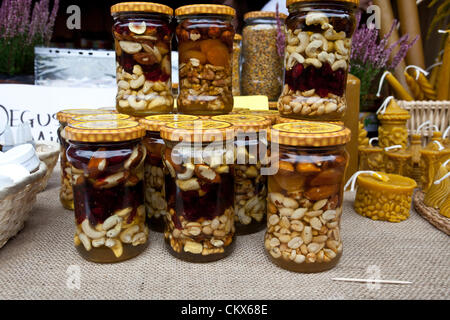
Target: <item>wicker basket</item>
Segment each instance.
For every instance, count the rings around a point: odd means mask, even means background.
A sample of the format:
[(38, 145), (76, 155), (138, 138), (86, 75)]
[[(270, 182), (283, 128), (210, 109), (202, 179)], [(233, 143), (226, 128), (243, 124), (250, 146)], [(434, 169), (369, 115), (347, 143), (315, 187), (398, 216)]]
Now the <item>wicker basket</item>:
[[(419, 126), (424, 122), (430, 120), (432, 124), (437, 126), (442, 133), (450, 124), (450, 101), (399, 101), (399, 105), (410, 112), (411, 118), (407, 123), (409, 134), (414, 133)], [(422, 130), (422, 133), (425, 138), (425, 145), (429, 142), (429, 137), (431, 137), (434, 129), (432, 128)]]
[(23, 227), (25, 222), (29, 215), (36, 200), (36, 195), (38, 192), (43, 178), (44, 178), (47, 171), (47, 165), (41, 160), (38, 170), (12, 186), (0, 190), (0, 248), (4, 246), (9, 239), (17, 234)]
[(55, 166), (58, 161), (59, 156), (60, 148), (59, 144), (52, 142), (47, 142), (43, 143), (36, 143), (36, 151), (39, 157), (39, 159), (45, 163), (47, 167), (47, 172), (44, 178), (41, 183), (41, 187), (39, 191), (40, 192), (45, 190), (47, 186), (48, 181), (53, 171)]

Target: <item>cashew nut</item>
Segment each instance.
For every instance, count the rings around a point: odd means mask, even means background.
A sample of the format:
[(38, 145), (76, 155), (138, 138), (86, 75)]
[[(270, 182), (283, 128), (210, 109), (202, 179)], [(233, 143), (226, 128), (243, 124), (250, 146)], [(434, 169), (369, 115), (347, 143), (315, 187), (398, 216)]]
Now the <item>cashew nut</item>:
[(113, 252), (117, 259), (118, 258), (123, 254), (123, 247), (121, 241), (116, 240), (112, 239), (107, 239), (104, 245), (112, 249)]
[(122, 228), (122, 223), (120, 220), (115, 226), (115, 227), (107, 231), (106, 236), (109, 238), (113, 238), (117, 237), (120, 233)]
[(140, 233), (135, 234), (132, 239), (132, 245), (135, 246), (142, 244), (144, 244), (146, 242), (147, 238), (144, 232), (140, 232)]
[(296, 46), (300, 42), (298, 37), (294, 36), (290, 31), (288, 34), (288, 44), (292, 46)]
[(127, 100), (120, 100), (119, 102), (119, 106), (122, 108), (126, 108), (130, 106)]
[(288, 70), (292, 69), (294, 66), (296, 61), (301, 64), (305, 61), (304, 57), (299, 53), (295, 52), (289, 56), (287, 63), (287, 66)]
[(92, 246), (96, 248), (104, 245), (105, 243), (105, 238), (103, 237), (101, 238), (92, 240)]
[(183, 191), (192, 191), (199, 190), (200, 188), (200, 184), (199, 184), (197, 179), (196, 178), (192, 178), (188, 180), (178, 180), (177, 178), (176, 182), (177, 186)]
[(317, 68), (321, 68), (323, 64), (318, 59), (314, 58), (309, 58), (305, 60), (305, 64), (310, 65), (312, 65)]
[(330, 28), (324, 32), (324, 37), (328, 40), (340, 40), (344, 39), (346, 35), (344, 31), (342, 31), (338, 33), (337, 34), (333, 28)]
[(346, 48), (343, 40), (339, 40), (335, 42), (335, 44), (336, 52), (340, 54), (345, 56), (348, 55), (349, 51), (350, 50)]
[(133, 235), (137, 233), (139, 231), (139, 227), (138, 225), (134, 225), (126, 229), (121, 233), (119, 237), (122, 242), (125, 243), (131, 243)]
[(147, 94), (150, 90), (152, 88), (153, 84), (151, 81), (145, 81), (143, 86), (142, 91), (145, 94)]
[(330, 66), (335, 62), (335, 55), (332, 53), (328, 53), (324, 51), (318, 55), (319, 62), (320, 61), (324, 63), (327, 62), (331, 65)]
[(136, 100), (136, 96), (130, 95), (127, 100), (129, 104), (133, 109), (138, 110), (143, 110), (146, 108), (147, 104), (145, 100), (140, 100), (138, 103)]
[(335, 62), (332, 66), (332, 70), (335, 71), (339, 69), (347, 69), (347, 62), (344, 60), (339, 60)]
[(309, 12), (306, 17), (306, 23), (308, 26), (317, 24), (321, 25), (322, 29), (328, 29), (330, 25), (329, 24), (329, 20), (326, 14), (322, 12), (318, 11), (312, 11), (314, 12)]
[(92, 248), (90, 240), (84, 233), (80, 233), (78, 236), (86, 251), (90, 251)]
[(323, 41), (319, 40), (315, 40), (311, 42), (310, 42), (305, 51), (307, 56), (310, 58), (314, 58), (317, 57), (318, 53), (318, 49), (322, 47), (323, 43)]
[(133, 70), (133, 74), (137, 75), (138, 76), (142, 75), (143, 73), (142, 67), (139, 65), (134, 65)]
[(120, 80), (118, 83), (118, 87), (122, 89), (126, 90), (130, 88), (130, 84), (126, 81), (124, 80)]
[(149, 109), (151, 109), (159, 107), (165, 105), (167, 105), (167, 100), (163, 97), (159, 96), (152, 100), (148, 106)]
[(142, 73), (136, 80), (131, 80), (130, 82), (130, 86), (132, 89), (136, 89), (139, 88), (143, 86), (145, 82), (145, 77)]
[(309, 36), (307, 32), (299, 32), (297, 36), (300, 42), (300, 45), (297, 47), (296, 52), (301, 53), (303, 53), (308, 45), (309, 43)]
[(319, 40), (322, 41), (322, 47), (324, 51), (328, 51), (328, 42), (326, 38), (321, 34), (319, 33), (314, 33), (310, 38), (311, 41)]
[(138, 146), (134, 147), (131, 154), (125, 162), (124, 164), (124, 168), (127, 170), (129, 169), (131, 165), (138, 156), (139, 155)]
[(129, 54), (134, 54), (139, 52), (140, 50), (141, 52), (142, 47), (140, 43), (128, 41), (119, 41), (119, 44), (122, 50)]
[(123, 218), (124, 217), (128, 215), (128, 214), (132, 212), (133, 208), (131, 207), (126, 207), (128, 208), (121, 209), (116, 211), (115, 214), (116, 215)]
[(183, 180), (187, 180), (191, 178), (192, 178), (194, 172), (195, 166), (191, 163), (187, 163), (183, 165), (186, 169), (187, 170), (183, 173), (178, 173), (177, 178)]
[(84, 219), (81, 225), (81, 227), (85, 235), (92, 239), (96, 239), (100, 238), (104, 236), (106, 232), (104, 231), (98, 231), (93, 228), (90, 224), (89, 220), (88, 219)]
[(173, 178), (176, 177), (176, 172), (175, 170), (168, 160), (166, 160), (164, 161), (166, 166), (169, 171), (170, 174)]
[(102, 229), (105, 231), (107, 231), (112, 228), (118, 224), (122, 222), (122, 218), (120, 216), (116, 215), (113, 215), (111, 216), (105, 220), (102, 226)]
[(152, 89), (158, 92), (164, 91), (166, 88), (166, 87), (162, 81), (158, 81), (154, 83)]

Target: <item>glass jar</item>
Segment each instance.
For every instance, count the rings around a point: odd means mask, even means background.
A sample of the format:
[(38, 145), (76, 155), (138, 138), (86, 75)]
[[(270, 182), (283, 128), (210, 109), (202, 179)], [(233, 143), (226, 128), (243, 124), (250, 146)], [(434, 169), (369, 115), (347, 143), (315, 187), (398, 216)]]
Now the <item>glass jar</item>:
[(233, 43), (232, 68), (232, 92), (233, 96), (240, 96), (240, 64), (241, 50), (241, 46), (242, 36), (238, 34), (235, 34)]
[(161, 135), (165, 142), (166, 146), (163, 153), (163, 160), (167, 171), (165, 182), (166, 197), (169, 213), (166, 217), (165, 239), (167, 248), (171, 254), (180, 259), (192, 262), (206, 262), (219, 260), (229, 255), (234, 250), (234, 188), (233, 165), (234, 161), (233, 134), (232, 125), (228, 123), (208, 120), (194, 122), (190, 121), (169, 123), (161, 129)]
[(286, 117), (308, 120), (333, 121), (342, 120), (346, 107), (345, 93), (350, 56), (352, 37), (356, 24), (354, 12), (360, 0), (323, 1), (287, 0), (287, 6), (290, 14), (286, 21), (287, 30), (285, 62), (285, 84), (278, 102), (278, 108), (281, 114)]
[(118, 112), (142, 117), (153, 114), (170, 113), (173, 109), (174, 101), (171, 84), (171, 48), (172, 32), (170, 22), (174, 10), (164, 5), (146, 2), (117, 3), (111, 7), (111, 13), (114, 19), (113, 32), (115, 43), (117, 80), (118, 92), (116, 98), (116, 107)]
[(60, 145), (61, 186), (60, 189), (60, 201), (64, 208), (70, 210), (74, 210), (73, 198), (73, 194), (71, 180), (71, 169), (66, 157), (66, 151), (68, 147), (68, 142), (66, 141), (65, 128), (70, 120), (74, 117), (82, 115), (103, 114), (111, 114), (111, 112), (106, 110), (94, 109), (65, 109), (67, 110), (62, 110), (57, 113), (56, 117), (60, 124), (57, 133), (58, 138)]
[(275, 12), (255, 11), (244, 14), (245, 25), (243, 29), (242, 58), (242, 95), (264, 95), (268, 97), (269, 101), (277, 101), (281, 93), (283, 86), (283, 65), (284, 51), (280, 56), (277, 44), (277, 38), (279, 33), (284, 34), (285, 31), (284, 22), (286, 15), (280, 13), (281, 30), (278, 30), (276, 16)]
[(278, 124), (272, 127), (271, 133), (269, 138), (271, 143), (279, 146), (279, 153), (272, 153), (272, 164), (278, 163), (278, 172), (268, 178), (267, 231), (265, 237), (265, 247), (272, 261), (282, 268), (298, 272), (318, 272), (330, 269), (337, 264), (342, 253), (342, 245), (340, 224), (342, 212), (344, 178), (348, 160), (348, 154), (345, 150), (345, 145), (350, 139), (351, 135), (350, 130), (339, 125), (324, 123), (305, 122), (299, 122)]
[(161, 127), (168, 123), (180, 121), (192, 121), (200, 119), (196, 116), (186, 115), (168, 114), (166, 115), (155, 115), (146, 117), (140, 120), (140, 124), (146, 128), (146, 134), (143, 139), (143, 143), (146, 148), (147, 154), (144, 165), (145, 169), (144, 168), (145, 205), (147, 217), (147, 223), (150, 229), (157, 232), (164, 232), (164, 217), (167, 213), (167, 205), (165, 197), (164, 182), (164, 168), (162, 160), (162, 150), (164, 146), (164, 142), (160, 135)]
[(179, 47), (179, 95), (177, 99), (178, 112), (184, 114), (205, 115), (228, 114), (233, 108), (232, 83), (232, 61), (234, 30), (231, 21), (235, 14), (235, 10), (231, 7), (220, 5), (201, 5), (182, 6), (174, 11), (178, 19), (178, 24), (176, 31)]
[(260, 158), (260, 152), (267, 150), (267, 131), (271, 124), (270, 120), (260, 116), (240, 114), (234, 114), (230, 115), (213, 116), (211, 120), (228, 122), (233, 124), (235, 132), (236, 162), (235, 161), (234, 180), (235, 198), (234, 203), (236, 235), (245, 235), (257, 232), (265, 228), (266, 222), (267, 176), (261, 174), (262, 162)]
[(144, 190), (144, 161), (146, 156), (145, 147), (141, 144), (141, 140), (146, 130), (136, 122), (127, 120), (113, 120), (111, 121), (96, 121), (73, 123), (66, 128), (66, 132), (69, 145), (67, 152), (67, 157), (72, 167), (76, 231), (74, 242), (77, 250), (82, 257), (90, 261), (104, 263), (118, 262), (132, 258), (142, 252), (147, 245), (148, 229), (145, 223)]

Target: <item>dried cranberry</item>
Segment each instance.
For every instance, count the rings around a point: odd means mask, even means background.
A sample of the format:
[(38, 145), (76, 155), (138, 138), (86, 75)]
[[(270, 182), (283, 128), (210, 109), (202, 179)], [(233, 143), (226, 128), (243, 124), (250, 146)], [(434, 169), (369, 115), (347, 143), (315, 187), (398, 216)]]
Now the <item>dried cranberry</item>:
[(162, 72), (160, 68), (157, 68), (152, 71), (148, 72), (144, 72), (144, 73), (146, 80), (153, 81), (158, 81), (160, 79)]
[(304, 69), (303, 65), (298, 63), (298, 64), (295, 65), (292, 70), (292, 77), (295, 79), (299, 77), (302, 73)]
[(168, 25), (165, 24), (157, 28), (157, 31), (161, 38), (167, 35), (170, 35), (171, 34), (171, 30)]
[(171, 76), (163, 73), (162, 73), (159, 80), (163, 82), (166, 82), (170, 77)]

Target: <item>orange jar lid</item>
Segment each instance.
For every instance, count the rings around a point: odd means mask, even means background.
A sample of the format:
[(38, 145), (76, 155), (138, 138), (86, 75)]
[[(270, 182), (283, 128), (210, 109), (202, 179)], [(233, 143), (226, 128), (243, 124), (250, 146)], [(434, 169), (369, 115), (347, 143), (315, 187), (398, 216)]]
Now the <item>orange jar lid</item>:
[(271, 124), (271, 120), (262, 116), (260, 116), (249, 114), (229, 114), (225, 115), (220, 115), (211, 117), (211, 120), (228, 122), (232, 124), (235, 129), (246, 132), (257, 132), (261, 130), (267, 130)]
[(224, 5), (204, 4), (195, 4), (193, 5), (188, 5), (180, 7), (175, 10), (175, 16), (191, 15), (198, 14), (213, 14), (233, 16), (233, 18), (236, 14), (236, 11), (232, 7)]
[(162, 127), (160, 135), (163, 139), (171, 141), (179, 142), (183, 141), (188, 142), (208, 142), (228, 140), (233, 140), (234, 136), (233, 127), (231, 123), (209, 120), (199, 120), (197, 121), (186, 121), (169, 123)]
[(378, 178), (376, 175), (362, 174), (357, 177), (357, 182), (358, 186), (368, 189), (374, 190), (393, 192), (410, 193), (417, 187), (417, 183), (413, 179), (405, 177), (400, 175), (395, 174), (391, 174), (380, 172), (376, 172), (384, 178), (382, 179)]
[(245, 111), (240, 111), (239, 114), (246, 114), (260, 116), (264, 117), (270, 120), (271, 122), (271, 124), (275, 124), (277, 119), (279, 115), (279, 112), (276, 110), (243, 110)]
[(107, 114), (112, 114), (112, 112), (107, 110), (95, 109), (66, 109), (60, 111), (56, 114), (57, 120), (61, 122), (66, 123), (71, 119), (78, 116), (85, 115)]
[(105, 114), (97, 114), (78, 116), (74, 117), (69, 120), (68, 123), (83, 122), (89, 121), (108, 120), (134, 120), (132, 119), (134, 118), (129, 115), (116, 113), (109, 113)]
[[(244, 15), (244, 20), (255, 18), (271, 18), (275, 19), (276, 17), (276, 12), (268, 11), (253, 11), (249, 12)], [(282, 19), (286, 19), (287, 17), (288, 16), (282, 13), (279, 13), (280, 18)]]
[[(281, 123), (296, 122), (302, 122), (306, 120), (302, 120), (287, 118), (283, 117), (279, 115), (280, 116), (277, 116), (276, 122), (277, 124)], [(343, 126), (344, 126), (344, 122), (340, 121), (330, 121), (326, 123), (330, 123), (338, 125)]]
[[(287, 7), (292, 4), (300, 2), (315, 2), (316, 4), (322, 2), (320, 1), (302, 0), (286, 0), (286, 7)], [(335, 0), (334, 2), (345, 2), (352, 3), (358, 6), (360, 2), (360, 0)], [(330, 2), (329, 0), (328, 2)], [(332, 2), (334, 1), (330, 1)]]
[(160, 4), (156, 3), (146, 2), (125, 2), (119, 3), (111, 6), (111, 14), (115, 13), (124, 12), (143, 12), (156, 13), (160, 13), (172, 16), (173, 14), (173, 9), (165, 5)]
[(101, 120), (97, 121), (91, 121), (71, 123), (66, 128), (66, 139), (81, 142), (113, 142), (126, 141), (138, 139), (145, 135), (145, 128), (135, 121), (127, 120)]
[(147, 131), (160, 131), (161, 127), (165, 126), (167, 123), (185, 121), (192, 121), (200, 119), (198, 116), (179, 114), (163, 114), (161, 115), (151, 115), (139, 120), (139, 123), (144, 126)]
[(343, 145), (350, 141), (351, 137), (351, 131), (343, 126), (329, 123), (321, 122), (298, 121), (298, 122), (281, 123), (273, 126), (269, 135), (269, 141), (275, 142), (278, 135), (278, 143), (280, 144), (294, 146), (317, 147)]

